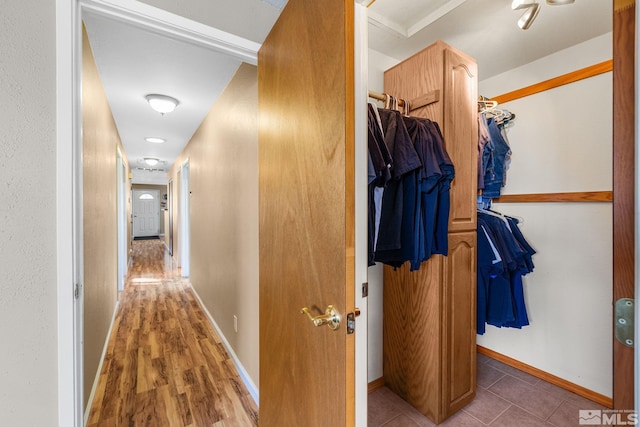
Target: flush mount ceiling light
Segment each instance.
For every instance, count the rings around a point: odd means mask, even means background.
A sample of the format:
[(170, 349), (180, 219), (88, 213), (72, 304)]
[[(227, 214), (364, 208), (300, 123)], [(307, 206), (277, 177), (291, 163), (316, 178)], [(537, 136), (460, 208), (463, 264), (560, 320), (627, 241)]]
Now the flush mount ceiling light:
[(571, 4), (575, 2), (575, 0), (547, 0), (546, 3), (550, 5), (562, 5)]
[(148, 165), (150, 166), (154, 166), (158, 164), (159, 163), (159, 159), (155, 158), (144, 158), (144, 162)]
[(166, 141), (165, 139), (156, 137), (147, 137), (146, 136), (145, 141), (152, 143), (165, 143)]
[(178, 100), (169, 96), (157, 94), (150, 94), (145, 96), (145, 97), (152, 109), (153, 109), (163, 115), (172, 112), (176, 108), (179, 103)]

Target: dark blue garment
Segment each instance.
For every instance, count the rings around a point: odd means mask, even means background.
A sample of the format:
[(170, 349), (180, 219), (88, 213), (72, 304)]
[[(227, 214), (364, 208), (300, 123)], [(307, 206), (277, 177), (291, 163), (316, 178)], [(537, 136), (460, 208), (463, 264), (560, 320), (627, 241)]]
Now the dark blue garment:
[(518, 242), (525, 252), (524, 257), (524, 261), (526, 265), (526, 272), (528, 273), (533, 271), (534, 267), (532, 257), (536, 252), (530, 245), (522, 233), (518, 226), (519, 221), (517, 219), (506, 216), (508, 222), (509, 222), (511, 231)]
[(495, 262), (492, 249), (491, 256), (493, 260), (490, 265), (485, 265), (479, 266), (481, 261), (486, 261), (489, 257), (484, 256), (481, 260), (479, 253), (478, 263), (478, 268), (484, 271), (489, 269), (488, 285), (486, 287), (487, 300), (486, 307), (486, 323), (490, 324), (494, 326), (501, 327), (507, 322), (513, 321), (515, 318), (513, 314), (513, 303), (511, 293), (508, 266), (509, 260), (503, 257), (504, 243), (496, 233), (495, 224), (492, 216), (484, 214), (478, 214), (478, 236), (481, 237), (481, 233), (488, 235), (489, 240), (499, 253), (500, 261)]
[(432, 254), (437, 254), (448, 255), (448, 231), (450, 208), (450, 191), (451, 183), (455, 176), (454, 166), (446, 150), (443, 136), (437, 123), (429, 121), (427, 121), (427, 125), (431, 131), (431, 135), (435, 138), (435, 150), (442, 176), (438, 184), (438, 200), (434, 230), (434, 246), (432, 250)]
[(510, 152), (510, 147), (504, 139), (498, 126), (492, 117), (487, 120), (487, 126), (491, 140), (485, 146), (485, 151), (483, 154), (483, 165), (486, 164), (484, 180), (484, 188), (482, 193), (485, 198), (496, 198), (500, 197), (501, 189), (503, 187), (506, 177), (506, 161), (507, 157)]
[(432, 253), (434, 230), (436, 219), (436, 210), (438, 193), (437, 186), (442, 177), (437, 155), (434, 146), (435, 142), (429, 130), (421, 119), (405, 117), (403, 119), (422, 164), (418, 174), (417, 190), (415, 195), (416, 199), (414, 227), (413, 232), (413, 249), (408, 259), (411, 264), (411, 271), (419, 269), (421, 263), (429, 258)]
[[(450, 185), (454, 175), (454, 167), (446, 151), (442, 135), (437, 124), (426, 119), (406, 117), (394, 110), (378, 109), (382, 130), (381, 135), (391, 157), (390, 179), (385, 184), (380, 212), (375, 212), (376, 206), (370, 203), (370, 218), (380, 215), (380, 225), (377, 237), (372, 237), (370, 227), (369, 263), (380, 262), (397, 267), (408, 261), (412, 271), (420, 268), (421, 263), (435, 253), (446, 255), (448, 251), (448, 228), (450, 204)], [(370, 151), (375, 149), (373, 142), (379, 140), (375, 128), (370, 130)], [(370, 109), (369, 120), (373, 121), (375, 116)], [(376, 177), (375, 185), (379, 185), (379, 181)], [(376, 162), (373, 158), (374, 171)]]
[[(403, 249), (403, 241), (407, 241), (407, 235), (414, 230), (410, 224), (406, 224), (403, 230), (403, 221), (413, 217), (415, 208), (415, 200), (405, 200), (405, 196), (415, 198), (417, 171), (422, 165), (402, 119), (402, 115), (397, 111), (384, 109), (378, 109), (383, 129), (385, 143), (392, 157), (391, 179), (385, 189), (382, 202), (380, 225), (375, 253), (375, 261), (396, 265), (401, 259), (401, 255), (396, 252)], [(403, 212), (406, 206), (407, 212)]]
[(491, 278), (496, 269), (496, 264), (499, 263), (495, 258), (489, 239), (483, 226), (479, 225), (477, 231), (477, 322), (477, 334), (484, 334), (486, 329), (487, 314), (488, 294)]
[(376, 113), (372, 110), (373, 106), (369, 103), (368, 118), (368, 147), (369, 155), (372, 165), (375, 177), (376, 185), (384, 187), (391, 178), (391, 174), (390, 170), (392, 162), (391, 156), (385, 144), (381, 129), (379, 128), (375, 114)]
[(368, 186), (368, 265), (370, 266), (375, 265), (374, 257), (375, 251), (375, 218), (376, 210), (374, 198), (375, 185), (371, 182)]
[[(528, 316), (525, 301), (522, 277), (533, 270), (532, 256), (535, 252), (521, 233), (516, 219), (502, 216), (498, 214), (490, 214), (483, 211), (478, 213), (478, 255), (477, 259), (478, 283), (478, 321), (477, 330), (478, 334), (483, 334), (486, 328), (482, 322), (498, 327), (520, 328), (529, 324)], [(494, 248), (497, 253), (499, 260), (495, 257)]]

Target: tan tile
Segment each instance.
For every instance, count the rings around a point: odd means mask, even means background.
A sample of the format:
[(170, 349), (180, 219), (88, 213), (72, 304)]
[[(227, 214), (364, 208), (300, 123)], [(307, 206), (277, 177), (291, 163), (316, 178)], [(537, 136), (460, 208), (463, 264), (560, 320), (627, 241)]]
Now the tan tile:
[(597, 409), (602, 410), (609, 409), (604, 406), (590, 400), (574, 393), (569, 392), (566, 400), (577, 406), (581, 409)]
[(540, 379), (529, 374), (512, 367), (501, 362), (493, 359), (487, 362), (487, 366), (488, 365), (505, 373), (515, 377), (521, 380), (533, 385), (539, 383)]
[(488, 364), (478, 364), (477, 371), (477, 382), (478, 386), (484, 388), (488, 388), (506, 375), (505, 373), (499, 370), (494, 368)]
[(488, 361), (492, 360), (491, 358), (483, 354), (477, 353), (477, 361), (479, 364), (483, 364), (488, 362)]
[[(573, 404), (569, 402), (565, 401), (561, 405), (552, 415), (547, 421), (553, 425), (559, 427), (567, 427), (580, 426), (579, 417), (579, 408)], [(592, 409), (590, 408), (581, 408), (584, 409)]]
[(394, 401), (393, 397), (389, 395), (392, 394), (387, 388), (382, 388), (373, 392), (368, 395), (368, 427), (380, 427), (394, 418), (402, 414), (402, 412)]
[(400, 414), (400, 415), (396, 417), (390, 421), (385, 424), (384, 423), (384, 427), (418, 427), (419, 425), (411, 419), (411, 418), (404, 414)]
[(563, 400), (551, 394), (542, 393), (533, 386), (511, 376), (506, 376), (488, 389), (490, 391), (537, 416), (543, 420), (548, 418), (561, 404)]
[(492, 423), (490, 427), (547, 427), (548, 425), (541, 419), (518, 407), (512, 406)]
[(459, 411), (443, 422), (438, 426), (449, 427), (484, 427), (485, 425), (480, 421), (463, 411)]
[(473, 402), (462, 409), (470, 415), (486, 424), (489, 424), (511, 406), (511, 403), (492, 393), (483, 389), (478, 389), (476, 393), (476, 397)]

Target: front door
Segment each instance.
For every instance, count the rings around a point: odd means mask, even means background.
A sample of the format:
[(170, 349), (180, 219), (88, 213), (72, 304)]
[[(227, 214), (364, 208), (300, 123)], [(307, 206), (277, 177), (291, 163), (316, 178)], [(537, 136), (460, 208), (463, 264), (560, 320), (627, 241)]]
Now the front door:
[[(355, 424), (354, 383), (354, 334), (347, 334), (346, 314), (354, 311), (354, 208), (354, 77), (353, 72), (354, 40), (354, 0), (290, 0), (263, 45), (258, 56), (259, 109), (259, 194), (260, 304), (260, 425), (264, 427), (297, 426), (350, 426)], [(339, 326), (335, 331), (328, 325), (315, 326), (310, 317), (322, 315), (331, 304), (342, 317)], [(309, 315), (300, 312), (305, 306)]]
[(133, 206), (132, 210), (133, 216), (133, 237), (146, 237), (159, 235), (159, 215), (160, 209), (159, 190), (133, 190)]

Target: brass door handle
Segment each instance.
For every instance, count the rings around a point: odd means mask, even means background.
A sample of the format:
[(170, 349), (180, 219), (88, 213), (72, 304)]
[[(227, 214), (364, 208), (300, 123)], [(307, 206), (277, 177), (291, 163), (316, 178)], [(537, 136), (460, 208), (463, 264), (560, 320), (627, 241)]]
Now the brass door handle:
[(309, 308), (305, 307), (301, 309), (301, 314), (306, 314), (311, 322), (317, 327), (327, 324), (332, 330), (336, 330), (340, 327), (341, 316), (333, 306), (329, 305), (326, 310), (325, 313), (314, 317), (310, 312)]

